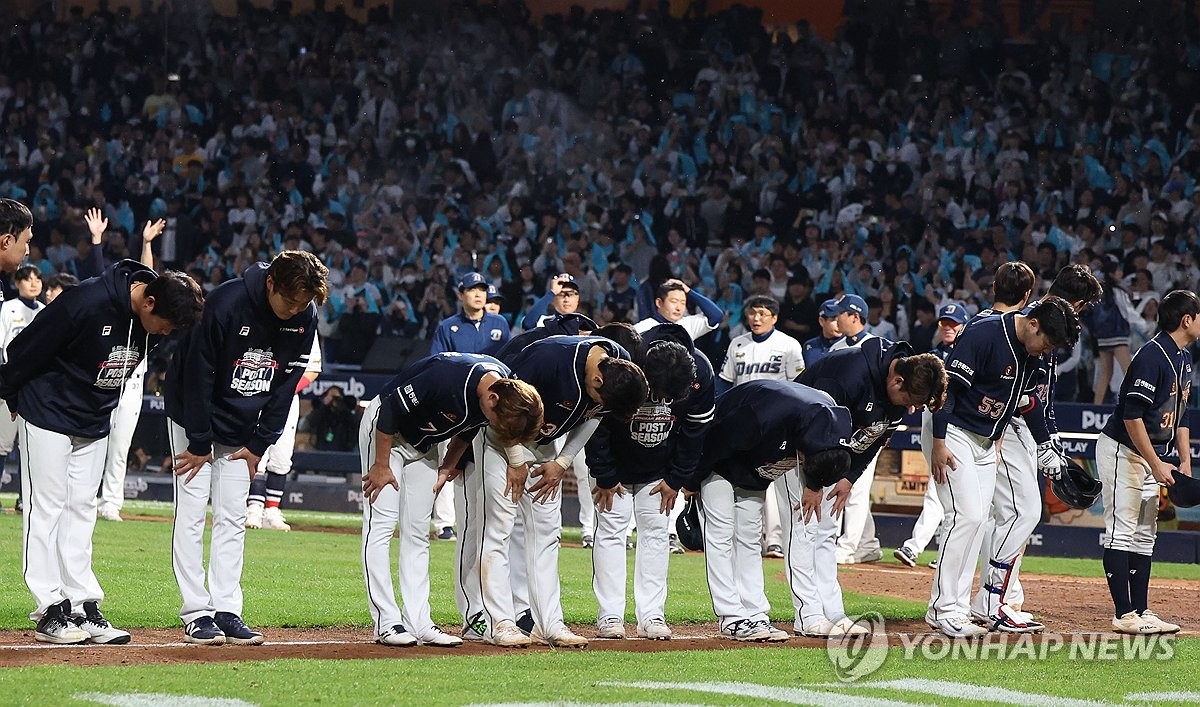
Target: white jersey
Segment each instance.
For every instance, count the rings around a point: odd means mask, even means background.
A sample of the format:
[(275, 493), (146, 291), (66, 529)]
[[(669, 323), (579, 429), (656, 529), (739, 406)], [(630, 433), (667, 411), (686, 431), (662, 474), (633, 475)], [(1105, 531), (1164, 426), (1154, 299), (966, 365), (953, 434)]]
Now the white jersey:
[[(703, 312), (684, 316), (675, 323), (683, 327), (694, 341), (703, 336), (715, 330), (717, 327), (710, 324), (706, 315)], [(663, 323), (654, 317), (649, 317), (638, 322), (634, 325), (634, 329), (641, 334)]]
[(45, 304), (35, 301), (35, 307), (31, 308), (19, 299), (4, 301), (0, 308), (0, 346), (3, 350), (3, 359), (7, 363), (7, 347), (21, 330), (30, 324), (34, 317), (45, 308)]
[(854, 336), (843, 336), (829, 348), (830, 352), (844, 349), (859, 348), (863, 341), (872, 338), (876, 338), (874, 334), (870, 333), (866, 328), (862, 331)]
[(793, 380), (805, 368), (802, 345), (795, 339), (775, 328), (763, 342), (755, 342), (752, 332), (741, 335), (731, 340), (720, 377), (736, 386), (755, 380)]
[(319, 337), (314, 337), (312, 347), (308, 356), (301, 356), (301, 360), (306, 360), (306, 364), (304, 370), (307, 373), (322, 373), (322, 355), (320, 347)]

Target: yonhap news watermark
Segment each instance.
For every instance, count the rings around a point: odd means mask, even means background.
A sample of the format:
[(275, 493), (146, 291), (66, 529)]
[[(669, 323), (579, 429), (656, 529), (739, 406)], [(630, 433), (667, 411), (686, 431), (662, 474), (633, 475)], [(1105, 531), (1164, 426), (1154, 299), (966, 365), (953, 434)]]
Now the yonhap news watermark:
[(1176, 636), (1172, 634), (1130, 635), (1098, 632), (1025, 634), (993, 632), (971, 639), (955, 639), (936, 633), (887, 633), (884, 619), (877, 613), (853, 618), (855, 623), (868, 631), (865, 635), (836, 637), (827, 640), (826, 651), (837, 678), (844, 682), (853, 682), (875, 673), (889, 660), (1043, 661), (1058, 657), (1073, 661), (1168, 661), (1175, 657)]

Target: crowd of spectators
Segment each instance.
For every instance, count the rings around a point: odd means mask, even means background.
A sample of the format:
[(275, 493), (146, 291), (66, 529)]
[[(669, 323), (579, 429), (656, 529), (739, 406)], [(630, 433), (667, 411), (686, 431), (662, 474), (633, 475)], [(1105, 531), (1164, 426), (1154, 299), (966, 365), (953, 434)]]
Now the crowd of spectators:
[[(803, 341), (818, 334), (818, 304), (845, 292), (869, 302), (871, 328), (930, 349), (939, 306), (957, 300), (973, 310), (987, 306), (991, 274), (1001, 261), (1023, 259), (1047, 282), (1064, 263), (1082, 262), (1128, 293), (1135, 336), (1153, 322), (1156, 298), (1173, 288), (1199, 289), (1200, 41), (1194, 16), (1162, 17), (1156, 33), (1134, 23), (1117, 31), (1031, 31), (1016, 39), (995, 19), (937, 17), (921, 2), (894, 3), (894, 12), (847, 19), (834, 41), (816, 36), (805, 23), (771, 29), (749, 9), (671, 17), (664, 2), (534, 20), (519, 2), (480, 3), (466, 0), (407, 16), (354, 24), (338, 10), (295, 16), (243, 6), (236, 18), (116, 12), (16, 19), (0, 49), (0, 194), (30, 203), (36, 218), (31, 260), (46, 273), (95, 274), (82, 211), (103, 208), (112, 226), (102, 245), (107, 261), (138, 253), (140, 222), (163, 216), (169, 224), (157, 244), (160, 264), (188, 271), (209, 289), (284, 248), (311, 249), (329, 265), (333, 295), (322, 312), (321, 333), (328, 361), (358, 364), (379, 334), (424, 339), (457, 307), (454, 285), (465, 272), (480, 271), (504, 296), (502, 312), (516, 328), (557, 272), (575, 276), (583, 310), (600, 323), (644, 317), (637, 294), (675, 277), (718, 302), (727, 315), (720, 329), (700, 343), (718, 366), (730, 338), (742, 332), (742, 301), (753, 294), (771, 294), (782, 302), (780, 328)], [(1089, 351), (1083, 350), (1078, 371), (1091, 371)]]

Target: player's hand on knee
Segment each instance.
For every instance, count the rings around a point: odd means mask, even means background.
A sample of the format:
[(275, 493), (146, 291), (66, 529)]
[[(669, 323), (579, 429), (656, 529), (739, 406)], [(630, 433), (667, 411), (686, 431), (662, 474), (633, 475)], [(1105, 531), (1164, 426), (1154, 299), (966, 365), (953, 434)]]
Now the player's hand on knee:
[(1037, 452), (1038, 468), (1047, 478), (1056, 479), (1061, 476), (1063, 462), (1059, 448), (1052, 439), (1038, 445)]
[(832, 500), (831, 515), (835, 519), (841, 516), (849, 499), (853, 484), (847, 479), (841, 479), (836, 483), (831, 491), (826, 498), (826, 500)]
[(592, 495), (593, 501), (598, 510), (605, 512), (611, 511), (614, 497), (619, 496), (624, 496), (625, 492), (624, 486), (619, 483), (615, 487), (609, 488), (602, 488), (598, 487), (592, 491)]
[(953, 455), (947, 448), (944, 440), (935, 439), (933, 443), (933, 447), (931, 455), (931, 475), (936, 484), (945, 484), (948, 479), (949, 470), (957, 470), (957, 462)]
[(173, 465), (174, 473), (178, 476), (187, 476), (183, 479), (185, 484), (189, 483), (195, 476), (205, 463), (211, 462), (212, 458), (212, 454), (200, 455), (193, 454), (185, 450), (173, 458)]
[(531, 475), (539, 479), (529, 489), (530, 493), (534, 495), (534, 500), (539, 503), (544, 503), (549, 500), (553, 500), (557, 495), (565, 469), (555, 461), (549, 461), (539, 465)]
[(257, 455), (250, 451), (245, 446), (229, 456), (229, 460), (244, 460), (247, 464), (250, 479), (252, 482), (258, 471), (258, 465), (261, 460), (261, 455)]
[(795, 506), (793, 510), (800, 512), (802, 522), (806, 525), (814, 519), (818, 521), (821, 519), (821, 503), (822, 489), (815, 490), (805, 487), (802, 492), (800, 503)]
[(1173, 471), (1175, 467), (1158, 459), (1149, 461), (1151, 472), (1157, 482), (1162, 485), (1170, 487), (1174, 485)]
[(363, 476), (363, 492), (370, 502), (374, 503), (378, 496), (386, 486), (391, 486), (398, 491), (399, 487), (398, 482), (389, 464), (372, 464), (367, 474)]
[(651, 489), (650, 494), (660, 494), (660, 513), (666, 515), (670, 514), (675, 504), (679, 491), (673, 488), (664, 480), (659, 482)]
[(506, 486), (504, 491), (504, 495), (510, 498), (514, 504), (519, 502), (521, 495), (525, 490), (525, 486), (529, 475), (527, 463), (518, 465), (509, 465), (506, 470)]
[(438, 476), (434, 486), (434, 494), (439, 493), (445, 484), (452, 481), (460, 475), (461, 471), (456, 467), (442, 468), (438, 469)]

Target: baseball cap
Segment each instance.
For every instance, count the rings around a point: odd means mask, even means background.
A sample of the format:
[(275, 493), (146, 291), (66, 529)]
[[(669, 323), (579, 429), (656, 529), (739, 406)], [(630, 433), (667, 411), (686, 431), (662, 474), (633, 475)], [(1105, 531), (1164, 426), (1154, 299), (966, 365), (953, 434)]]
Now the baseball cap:
[(470, 272), (463, 276), (458, 283), (457, 288), (460, 292), (473, 288), (487, 285), (485, 278), (480, 274), (476, 272)]
[(503, 300), (504, 296), (499, 292), (495, 285), (488, 284), (487, 289), (486, 301)]
[(555, 277), (561, 283), (563, 287), (569, 287), (574, 288), (577, 292), (580, 289), (574, 277), (566, 273), (562, 273)]
[(852, 294), (846, 294), (838, 302), (837, 313), (850, 312), (855, 313), (865, 318), (868, 310), (865, 300), (860, 296)]
[(950, 320), (958, 324), (965, 324), (967, 320), (966, 311), (963, 305), (958, 303), (951, 303), (942, 307), (938, 313), (938, 320)]
[(819, 315), (828, 319), (835, 317), (838, 313), (839, 309), (839, 304), (837, 298), (832, 298), (824, 301), (821, 306), (819, 311)]

